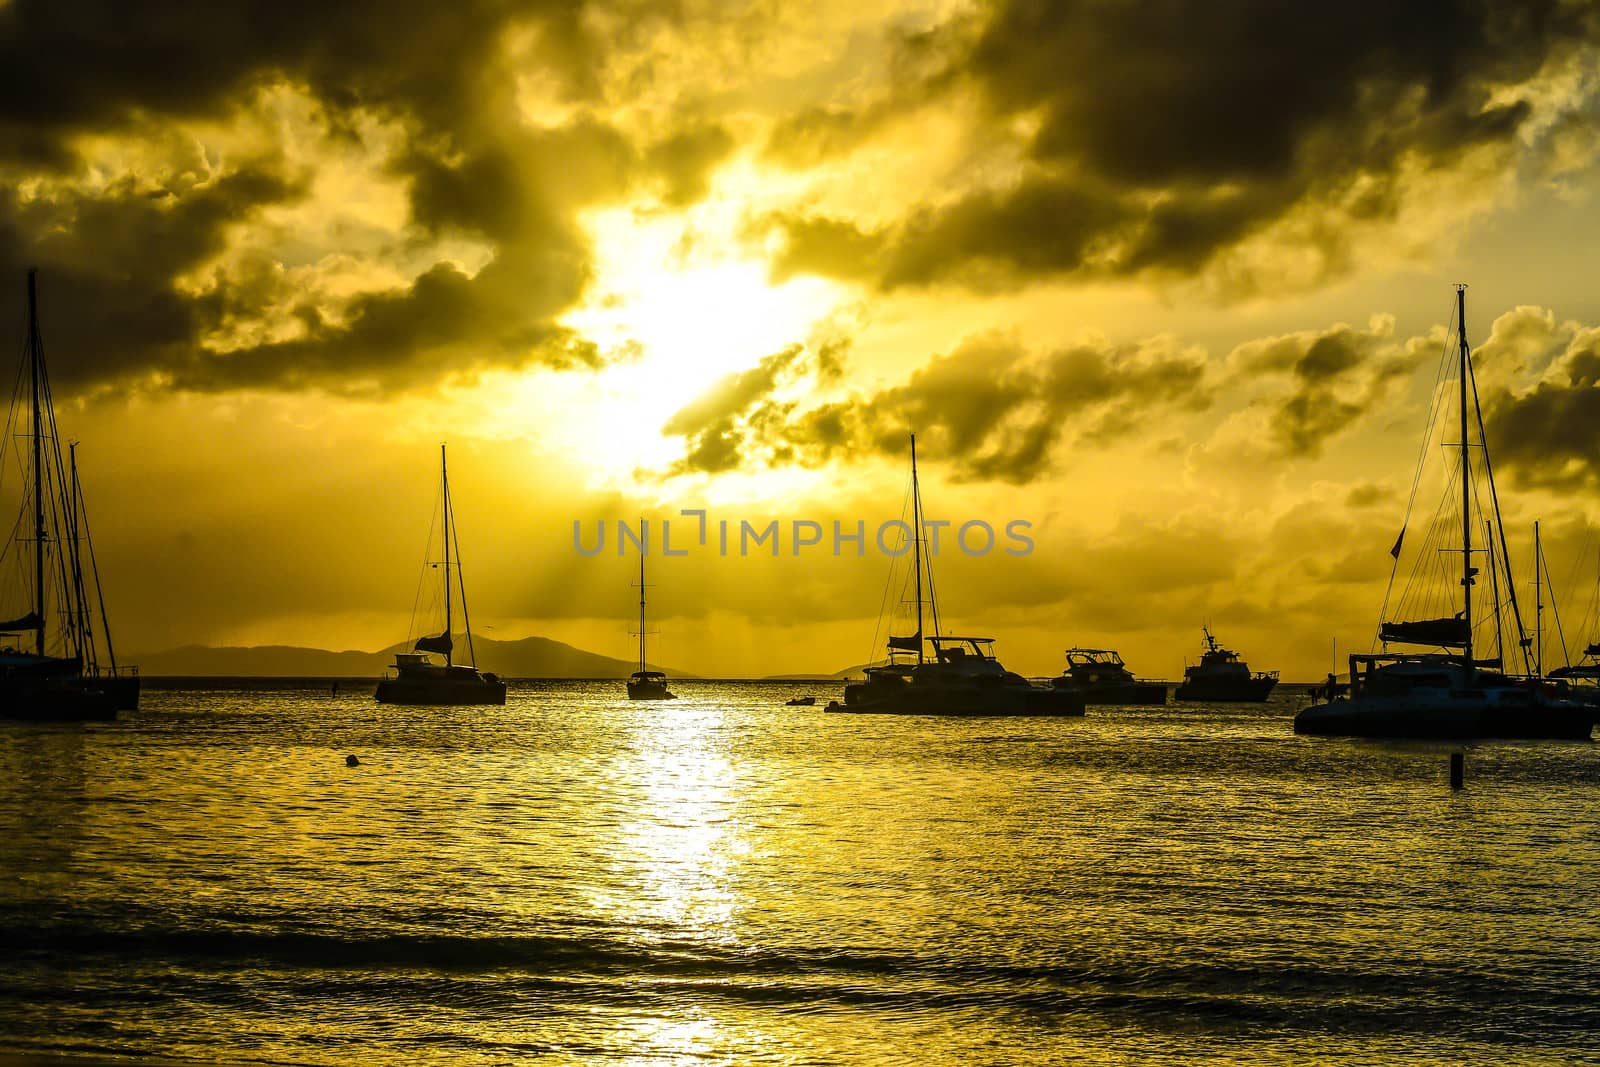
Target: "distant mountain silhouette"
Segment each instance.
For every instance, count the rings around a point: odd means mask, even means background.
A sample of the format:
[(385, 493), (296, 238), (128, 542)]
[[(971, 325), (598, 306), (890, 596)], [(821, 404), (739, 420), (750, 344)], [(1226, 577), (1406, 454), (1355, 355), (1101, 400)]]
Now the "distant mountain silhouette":
[(760, 680), (767, 681), (830, 681), (861, 677), (868, 664), (861, 664), (830, 673), (816, 673), (794, 672), (763, 676)]
[[(405, 642), (377, 652), (338, 651), (292, 646), (216, 647), (193, 645), (123, 658), (125, 662), (137, 664), (142, 675), (153, 677), (285, 677), (376, 678), (392, 663), (395, 652), (407, 650)], [(474, 636), (478, 668), (508, 678), (624, 678), (636, 669), (636, 662), (599, 655), (549, 638), (531, 637), (509, 642)], [(651, 669), (664, 670), (672, 677), (696, 677), (683, 671), (651, 664)], [(465, 637), (456, 635), (456, 648), (465, 653)]]

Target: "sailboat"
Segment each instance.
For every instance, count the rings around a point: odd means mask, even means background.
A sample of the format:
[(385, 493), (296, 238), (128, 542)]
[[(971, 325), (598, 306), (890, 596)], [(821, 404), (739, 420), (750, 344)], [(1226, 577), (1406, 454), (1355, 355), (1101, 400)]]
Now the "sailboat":
[[(906, 636), (887, 636), (887, 661), (864, 670), (864, 681), (846, 684), (843, 702), (833, 701), (825, 708), (828, 712), (907, 714), (958, 716), (1083, 716), (1086, 706), (1082, 693), (1035, 686), (1002, 665), (993, 652), (994, 638), (944, 634), (941, 630), (930, 562), (923, 552), (923, 520), (916, 463), (915, 434), (911, 435), (913, 581), (916, 621), (915, 632)], [(924, 626), (931, 620), (932, 635), (925, 635)]]
[[(506, 698), (507, 684), (492, 673), (481, 672), (476, 668), (459, 549), (453, 526), (453, 508), (449, 489), (445, 447), (441, 444), (442, 524), (444, 629), (439, 634), (417, 638), (410, 652), (397, 652), (391, 674), (379, 681), (375, 695), (377, 702), (410, 705), (504, 705)], [(454, 638), (452, 632), (452, 583), (459, 589), (469, 664), (457, 664), (454, 660)], [(429, 659), (429, 653), (444, 657), (442, 664)]]
[[(16, 593), (27, 611), (0, 623), (0, 718), (53, 721), (116, 719), (118, 711), (137, 709), (139, 694), (138, 668), (117, 665), (76, 464), (76, 444), (70, 444), (64, 463), (46, 368), (38, 315), (36, 271), (27, 274), (27, 334), (25, 362), (17, 384), (5, 441), (24, 437), (29, 443), (21, 515), (13, 526), (14, 536), (0, 555), (23, 566)], [(30, 421), (27, 433), (12, 433), (24, 405)]]
[(639, 600), (639, 631), (638, 668), (627, 680), (627, 692), (629, 700), (661, 700), (676, 699), (675, 695), (668, 690), (665, 673), (648, 669), (646, 653), (645, 554), (642, 547), (640, 551)]
[[(1588, 739), (1591, 716), (1586, 708), (1552, 696), (1539, 679), (1510, 677), (1504, 671), (1504, 642), (1499, 611), (1502, 567), (1523, 657), (1531, 641), (1523, 635), (1510, 573), (1475, 385), (1465, 323), (1465, 286), (1456, 287), (1458, 404), (1455, 480), (1459, 485), (1459, 546), (1448, 546), (1429, 536), (1419, 567), (1430, 557), (1429, 548), (1440, 548), (1433, 558), (1444, 562), (1459, 554), (1458, 609), (1451, 616), (1381, 622), (1379, 637), (1386, 647), (1384, 653), (1351, 654), (1348, 696), (1307, 707), (1293, 720), (1296, 733), (1363, 737)], [(1494, 599), (1493, 622), (1497, 656), (1477, 659), (1474, 650), (1474, 589), (1481, 571), (1474, 564), (1474, 553), (1485, 555)], [(1476, 503), (1484, 509), (1488, 537), (1482, 549), (1474, 549), (1474, 467), (1471, 453), (1476, 446), (1482, 452), (1481, 472), (1488, 486)], [(1433, 530), (1439, 541), (1452, 536), (1453, 516), (1442, 510)], [(1389, 643), (1431, 646), (1435, 652), (1388, 652)], [(1404, 529), (1392, 552), (1398, 568)], [(1477, 445), (1469, 438), (1476, 411)], [(1455, 576), (1439, 575), (1441, 586)]]

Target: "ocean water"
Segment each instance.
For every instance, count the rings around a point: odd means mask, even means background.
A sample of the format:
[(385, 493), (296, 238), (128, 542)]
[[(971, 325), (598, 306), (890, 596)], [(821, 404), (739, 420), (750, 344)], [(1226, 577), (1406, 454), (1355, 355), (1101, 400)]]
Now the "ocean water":
[[(63, 727), (0, 723), (0, 1054), (170, 1056), (231, 1063), (460, 1065), (536, 1063), (698, 1064), (1600, 1063), (1600, 748), (1589, 744), (1496, 742), (1467, 745), (1467, 788), (1448, 789), (1448, 745), (1298, 739), (1289, 724), (1302, 693), (1287, 686), (1266, 705), (1091, 710), (1082, 720), (976, 720), (826, 715), (827, 685), (682, 682), (675, 703), (628, 703), (616, 683), (514, 683), (506, 708), (380, 708), (366, 689), (302, 687), (147, 690), (140, 710), (115, 723)], [(805, 691), (820, 697), (813, 709), (782, 705)]]

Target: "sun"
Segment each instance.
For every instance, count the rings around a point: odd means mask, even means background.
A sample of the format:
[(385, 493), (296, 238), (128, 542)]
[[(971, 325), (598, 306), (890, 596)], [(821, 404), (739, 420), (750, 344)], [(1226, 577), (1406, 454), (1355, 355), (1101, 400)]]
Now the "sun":
[(807, 340), (818, 324), (838, 308), (844, 297), (836, 284), (819, 279), (794, 277), (780, 284), (771, 283), (765, 263), (747, 257), (737, 235), (739, 212), (727, 202), (715, 200), (679, 215), (650, 216), (628, 207), (592, 213), (586, 220), (594, 245), (597, 281), (591, 298), (561, 320), (609, 354), (614, 362), (596, 374), (545, 382), (559, 392), (550, 429), (577, 444), (572, 455), (605, 480), (627, 479), (638, 469), (664, 469), (684, 453), (682, 438), (662, 436), (662, 429), (675, 413), (726, 375), (755, 365), (766, 355)]

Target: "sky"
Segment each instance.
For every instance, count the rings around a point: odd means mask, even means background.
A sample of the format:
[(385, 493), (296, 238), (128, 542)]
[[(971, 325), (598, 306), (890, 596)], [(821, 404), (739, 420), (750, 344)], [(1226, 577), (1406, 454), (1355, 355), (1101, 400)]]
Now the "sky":
[[(650, 556), (652, 660), (706, 676), (832, 671), (880, 655), (890, 559), (876, 547), (792, 546), (795, 521), (873, 530), (903, 512), (913, 431), (927, 518), (988, 524), (1000, 537), (987, 554), (943, 547), (933, 562), (945, 625), (994, 636), (1006, 665), (1034, 677), (1056, 673), (1065, 646), (1117, 647), (1140, 676), (1177, 678), (1208, 626), (1255, 667), (1311, 680), (1373, 642), (1459, 282), (1512, 557), (1524, 585), (1535, 518), (1572, 626), (1596, 587), (1600, 299), (1591, 278), (1600, 236), (1600, 8), (1571, 0), (1284, 3), (1268, 0), (715, 3), (243, 2), (221, 5), (10, 0), (0, 4), (0, 281), (20, 353), (27, 268), (38, 268), (41, 322), (61, 430), (74, 439), (118, 647), (277, 643), (376, 650), (418, 630), (413, 614), (438, 492), (438, 446), (445, 442), (474, 630), (499, 640), (539, 634), (619, 657), (631, 654), (637, 557), (615, 552), (617, 521), (712, 531), (683, 556)], [(779, 524), (780, 550), (718, 551), (721, 523)], [(1006, 524), (1021, 521), (1033, 550), (1007, 554)], [(12, 451), (0, 501), (18, 500)]]

